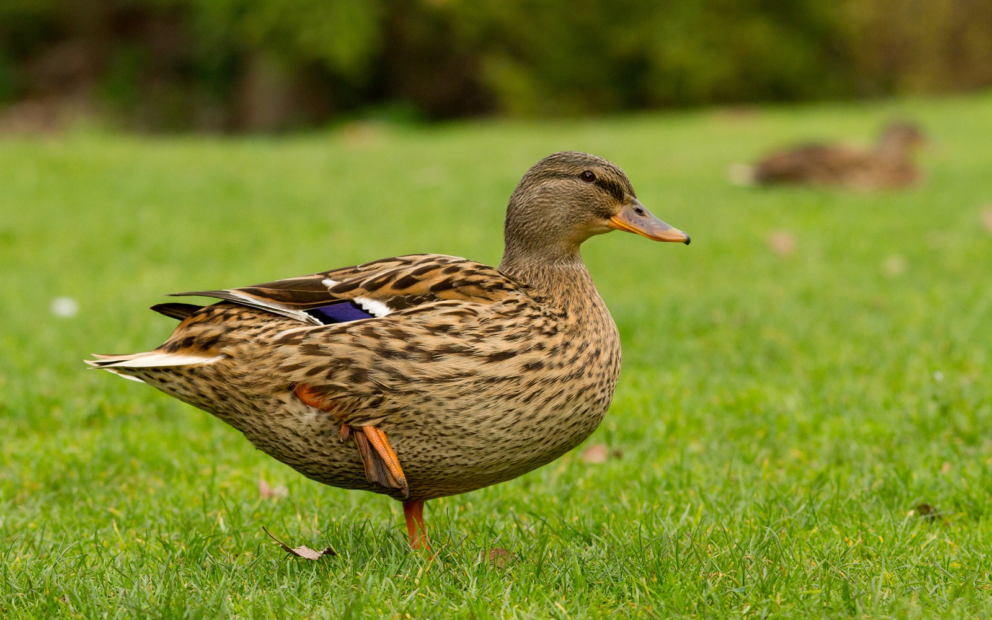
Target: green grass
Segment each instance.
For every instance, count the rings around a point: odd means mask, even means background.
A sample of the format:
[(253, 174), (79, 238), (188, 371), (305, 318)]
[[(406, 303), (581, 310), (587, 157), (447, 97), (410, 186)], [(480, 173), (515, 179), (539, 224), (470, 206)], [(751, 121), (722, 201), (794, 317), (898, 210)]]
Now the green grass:
[[(642, 116), (555, 124), (481, 123), (426, 129), (380, 128), (276, 139), (151, 138), (78, 134), (59, 139), (9, 140), (0, 143), (0, 617), (462, 617), (567, 618), (630, 617), (990, 617), (992, 612), (992, 239), (980, 215), (992, 201), (992, 95), (942, 101), (763, 109), (746, 115), (717, 112)], [(589, 443), (605, 443), (623, 455), (593, 466), (573, 454), (513, 482), (427, 504), (436, 556), (412, 553), (406, 545), (399, 504), (378, 496), (323, 487), (271, 460), (218, 420), (144, 386), (83, 368), (88, 353), (145, 351), (164, 340), (174, 323), (145, 309), (169, 292), (251, 284), (404, 253), (433, 251), (498, 263), (504, 206), (519, 176), (541, 156), (563, 148), (596, 152), (625, 167), (645, 206), (695, 239), (688, 248), (616, 233), (587, 243), (585, 259), (621, 330), (625, 363), (613, 408)], [(819, 135), (869, 141), (881, 123), (896, 115), (916, 118), (937, 141), (923, 158), (930, 182), (918, 190), (875, 195), (798, 189), (760, 191), (727, 184), (726, 165), (751, 159), (773, 145)], [(340, 554), (313, 564), (288, 557), (263, 535), (262, 525), (293, 544), (330, 545)], [(78, 299), (81, 312), (71, 320), (52, 316), (48, 306), (59, 295)], [(491, 547), (508, 548), (517, 559), (501, 569), (480, 558)], [(793, 235), (796, 251), (783, 257), (768, 246), (773, 233)], [(258, 478), (289, 489), (279, 501), (259, 497)], [(911, 512), (923, 502), (941, 513), (931, 521)]]

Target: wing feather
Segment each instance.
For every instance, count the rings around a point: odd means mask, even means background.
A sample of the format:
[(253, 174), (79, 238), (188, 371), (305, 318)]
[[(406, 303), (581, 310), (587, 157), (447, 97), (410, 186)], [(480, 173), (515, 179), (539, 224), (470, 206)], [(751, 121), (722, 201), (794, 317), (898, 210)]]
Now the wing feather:
[(457, 300), (492, 303), (504, 298), (512, 292), (521, 290), (523, 286), (491, 267), (461, 258), (432, 254), (399, 257), (305, 276), (239, 288), (178, 293), (173, 296), (207, 296), (270, 312), (312, 325), (324, 324), (307, 311), (348, 300), (357, 304), (374, 317), (383, 317), (393, 312), (415, 308), (446, 300)]
[[(530, 346), (541, 346), (540, 330), (555, 332), (554, 318), (545, 314), (528, 294), (527, 287), (489, 266), (456, 257), (428, 254), (401, 257), (243, 288), (187, 293), (193, 295), (207, 295), (300, 321), (299, 328), (286, 327), (271, 335), (268, 345), (278, 373), (291, 384), (305, 384), (345, 422), (355, 426), (374, 424), (391, 417), (403, 415), (410, 398), (434, 398), (434, 392), (427, 387), (444, 384), (464, 392), (463, 398), (477, 397), (479, 376), (487, 377), (489, 389), (521, 380), (520, 361), (512, 359)], [(331, 313), (328, 306), (349, 302), (367, 312), (368, 318), (325, 324), (314, 317)], [(503, 330), (513, 330), (515, 338), (498, 337)]]

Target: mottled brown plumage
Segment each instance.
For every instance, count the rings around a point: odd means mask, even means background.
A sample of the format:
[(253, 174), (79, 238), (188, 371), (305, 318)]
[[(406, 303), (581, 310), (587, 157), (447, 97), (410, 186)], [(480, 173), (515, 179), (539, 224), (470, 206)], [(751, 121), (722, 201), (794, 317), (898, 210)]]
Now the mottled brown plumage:
[[(614, 323), (579, 255), (579, 245), (591, 236), (620, 228), (659, 240), (688, 242), (688, 237), (645, 211), (623, 172), (607, 160), (572, 151), (546, 157), (525, 175), (512, 196), (507, 212), (504, 257), (498, 269), (461, 258), (429, 254), (405, 256), (245, 288), (185, 293), (222, 299), (207, 308), (173, 303), (154, 308), (181, 321), (169, 340), (151, 353), (101, 357), (91, 364), (146, 383), (209, 412), (241, 431), (255, 446), (312, 479), (333, 486), (387, 494), (404, 501), (413, 544), (424, 501), (507, 481), (553, 460), (575, 447), (598, 426), (614, 394), (621, 362), (620, 341)], [(345, 314), (353, 318), (324, 324)]]
[(838, 145), (814, 144), (803, 145), (769, 155), (752, 168), (735, 169), (737, 180), (745, 184), (805, 184), (819, 186), (841, 186), (858, 190), (878, 190), (905, 187), (919, 182), (923, 176), (912, 160), (915, 150), (925, 141), (922, 132), (914, 125), (906, 123), (895, 123), (886, 128), (874, 149), (867, 150)]

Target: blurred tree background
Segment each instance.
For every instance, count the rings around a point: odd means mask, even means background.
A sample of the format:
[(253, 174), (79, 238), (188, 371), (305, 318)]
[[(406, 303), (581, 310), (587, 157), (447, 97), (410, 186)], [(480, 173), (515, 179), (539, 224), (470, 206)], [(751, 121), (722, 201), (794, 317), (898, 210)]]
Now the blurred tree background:
[(489, 114), (524, 116), (579, 115), (652, 108), (953, 92), (992, 86), (992, 2), (986, 0), (639, 0), (0, 0), (0, 130), (62, 125), (73, 116), (98, 117), (128, 128), (142, 130), (274, 131), (356, 116), (430, 120)]

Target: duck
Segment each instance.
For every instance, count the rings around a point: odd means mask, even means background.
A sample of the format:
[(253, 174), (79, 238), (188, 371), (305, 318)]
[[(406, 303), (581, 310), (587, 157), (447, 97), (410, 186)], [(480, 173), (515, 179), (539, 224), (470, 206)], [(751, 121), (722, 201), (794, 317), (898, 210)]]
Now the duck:
[(180, 322), (167, 340), (153, 351), (121, 355), (96, 355), (89, 365), (148, 385), (215, 416), (241, 432), (255, 447), (310, 479), (329, 486), (381, 493), (402, 502), (411, 548), (430, 548), (423, 513), (425, 501), (468, 492), (507, 481), (547, 464), (576, 447), (598, 427), (614, 396), (621, 365), (621, 346), (617, 328), (582, 259), (579, 246), (592, 237), (619, 229), (661, 242), (690, 243), (690, 236), (654, 216), (638, 199), (627, 175), (609, 160), (581, 152), (558, 152), (542, 159), (525, 173), (510, 197), (504, 225), (504, 254), (498, 267), (444, 254), (405, 255), (247, 287), (177, 293), (218, 300), (210, 305), (170, 302), (150, 308)]
[(754, 166), (736, 165), (731, 167), (731, 181), (740, 185), (799, 184), (817, 186), (836, 186), (865, 191), (899, 189), (919, 183), (924, 177), (913, 161), (914, 154), (927, 140), (918, 125), (907, 122), (895, 122), (884, 128), (874, 149), (861, 149), (847, 146), (813, 143), (798, 146), (768, 155)]

